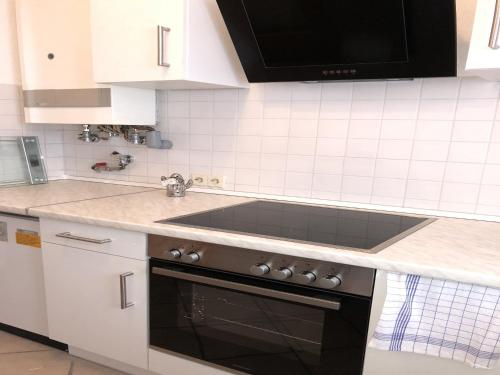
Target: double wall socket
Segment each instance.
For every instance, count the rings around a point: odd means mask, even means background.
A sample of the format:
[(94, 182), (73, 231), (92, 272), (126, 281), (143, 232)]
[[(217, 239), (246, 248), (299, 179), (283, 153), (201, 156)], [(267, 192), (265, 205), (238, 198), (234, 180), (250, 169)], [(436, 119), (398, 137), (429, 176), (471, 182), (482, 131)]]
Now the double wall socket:
[(193, 181), (193, 186), (199, 187), (203, 187), (216, 188), (223, 189), (225, 185), (226, 176), (211, 176), (199, 174), (194, 174), (190, 177)]

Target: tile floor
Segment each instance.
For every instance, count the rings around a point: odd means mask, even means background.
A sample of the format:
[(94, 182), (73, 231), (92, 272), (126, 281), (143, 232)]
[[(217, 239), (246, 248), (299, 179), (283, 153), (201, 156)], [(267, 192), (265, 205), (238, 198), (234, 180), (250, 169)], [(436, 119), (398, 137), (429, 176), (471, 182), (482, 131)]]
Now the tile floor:
[(124, 373), (107, 368), (72, 356), (65, 352), (16, 336), (0, 331), (0, 374), (3, 375), (123, 375)]

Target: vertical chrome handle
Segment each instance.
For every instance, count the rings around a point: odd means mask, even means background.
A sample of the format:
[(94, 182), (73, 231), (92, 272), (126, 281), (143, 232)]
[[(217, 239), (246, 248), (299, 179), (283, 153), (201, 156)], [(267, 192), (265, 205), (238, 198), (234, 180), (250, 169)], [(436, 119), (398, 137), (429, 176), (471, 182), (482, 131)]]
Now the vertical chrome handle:
[(499, 42), (500, 24), (500, 1), (496, 0), (494, 15), (491, 30), (489, 42), (489, 48), (493, 49), (497, 49), (500, 48)]
[(170, 28), (158, 25), (157, 28), (158, 51), (158, 64), (159, 66), (170, 67), (170, 65), (166, 60), (167, 56), (166, 45), (166, 37), (168, 33), (169, 31), (170, 33)]
[(128, 302), (126, 281), (127, 277), (132, 276), (133, 276), (133, 272), (127, 272), (120, 275), (120, 291), (121, 305), (121, 309), (123, 310), (132, 306), (136, 303), (133, 302)]

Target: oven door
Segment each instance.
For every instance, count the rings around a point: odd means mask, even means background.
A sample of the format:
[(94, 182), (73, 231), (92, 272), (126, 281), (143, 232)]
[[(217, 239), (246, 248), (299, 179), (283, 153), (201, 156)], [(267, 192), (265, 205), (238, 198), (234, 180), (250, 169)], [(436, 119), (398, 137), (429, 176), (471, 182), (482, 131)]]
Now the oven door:
[(152, 259), (150, 275), (150, 345), (154, 348), (170, 351), (238, 371), (253, 374), (321, 375), (326, 374), (347, 375), (362, 374), (371, 302), (369, 298), (313, 290), (272, 281), (196, 268)]

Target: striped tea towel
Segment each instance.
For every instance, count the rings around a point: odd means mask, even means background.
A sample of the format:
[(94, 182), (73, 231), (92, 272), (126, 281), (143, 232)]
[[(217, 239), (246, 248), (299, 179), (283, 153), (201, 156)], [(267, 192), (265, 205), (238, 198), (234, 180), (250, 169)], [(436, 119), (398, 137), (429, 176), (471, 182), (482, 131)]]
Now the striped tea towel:
[(387, 295), (382, 314), (369, 345), (374, 348), (391, 351), (401, 351), (418, 353), (465, 362), (474, 368), (491, 369), (500, 357), (500, 290), (486, 287), (456, 282), (425, 278), (419, 276), (388, 273)]

